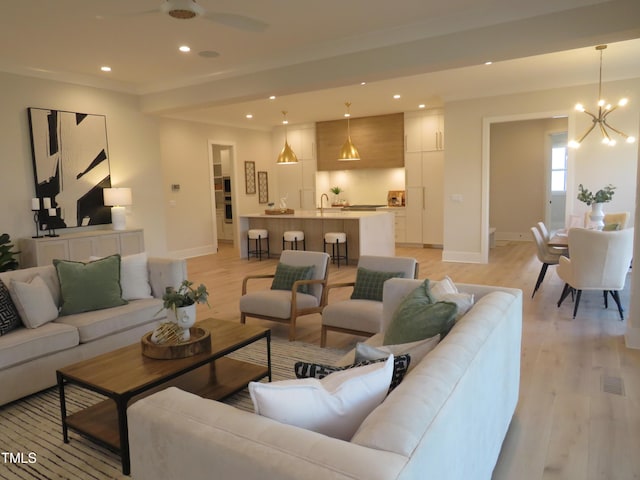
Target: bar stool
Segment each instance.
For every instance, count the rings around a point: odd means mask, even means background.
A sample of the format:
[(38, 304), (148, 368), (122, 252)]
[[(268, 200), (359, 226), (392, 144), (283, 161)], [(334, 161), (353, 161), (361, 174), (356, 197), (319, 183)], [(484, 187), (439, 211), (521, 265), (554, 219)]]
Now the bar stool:
[[(337, 260), (338, 269), (340, 266), (340, 259), (343, 258), (345, 259), (345, 264), (348, 264), (348, 257), (347, 238), (346, 233), (342, 232), (329, 232), (324, 234), (324, 252), (326, 252), (326, 248), (327, 244), (332, 244), (332, 250), (331, 259), (334, 264)], [(344, 243), (344, 255), (340, 255), (340, 245)]]
[[(250, 259), (252, 255), (261, 260), (262, 258), (262, 254), (265, 253), (268, 259), (270, 253), (269, 249), (268, 230), (264, 229), (249, 229), (247, 235), (247, 247), (248, 259)], [(255, 240), (255, 249), (251, 251), (251, 240)], [(266, 251), (262, 245), (262, 240), (266, 240)]]
[(291, 243), (291, 248), (290, 249), (294, 250), (298, 250), (298, 241), (302, 241), (302, 249), (306, 251), (305, 237), (303, 231), (285, 231), (283, 235), (282, 246), (282, 250), (285, 250), (285, 242)]

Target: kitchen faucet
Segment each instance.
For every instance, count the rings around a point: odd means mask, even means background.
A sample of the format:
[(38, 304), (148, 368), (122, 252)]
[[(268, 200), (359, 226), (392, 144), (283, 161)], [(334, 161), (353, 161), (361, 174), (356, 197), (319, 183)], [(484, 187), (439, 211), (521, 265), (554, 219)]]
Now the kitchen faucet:
[(323, 213), (323, 200), (326, 196), (327, 202), (328, 203), (329, 203), (329, 199), (327, 194), (325, 193), (324, 192), (321, 196), (320, 204), (321, 216)]

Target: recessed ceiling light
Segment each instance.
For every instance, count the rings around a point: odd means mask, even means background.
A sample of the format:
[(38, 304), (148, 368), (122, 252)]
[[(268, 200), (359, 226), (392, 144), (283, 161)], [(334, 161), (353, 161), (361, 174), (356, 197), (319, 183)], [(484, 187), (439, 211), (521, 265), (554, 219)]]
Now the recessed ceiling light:
[(190, 47), (186, 45), (183, 45), (179, 47), (179, 51), (186, 53), (190, 52), (191, 50), (191, 48)]
[(251, 114), (247, 114), (244, 116), (248, 119), (252, 119), (253, 117), (253, 115)]
[(393, 95), (393, 98), (396, 99), (400, 99), (401, 97), (401, 95), (397, 94)]
[(101, 71), (106, 72), (110, 72), (112, 70), (111, 67), (107, 66), (102, 66), (101, 69)]
[(426, 105), (424, 104), (420, 104), (419, 103), (418, 108), (422, 109), (426, 108)]
[(275, 100), (276, 98), (276, 96), (274, 95), (272, 95), (268, 98), (271, 100)]
[(360, 83), (360, 85), (364, 86), (364, 85), (368, 84), (367, 83), (363, 81), (363, 82)]
[(485, 65), (490, 65), (494, 62), (490, 61), (487, 61), (486, 60)]

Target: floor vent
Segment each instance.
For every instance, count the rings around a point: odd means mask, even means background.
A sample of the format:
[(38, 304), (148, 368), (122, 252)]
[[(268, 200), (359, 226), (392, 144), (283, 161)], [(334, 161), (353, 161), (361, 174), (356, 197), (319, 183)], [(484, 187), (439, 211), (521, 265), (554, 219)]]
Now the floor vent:
[(603, 374), (601, 378), (602, 379), (601, 384), (603, 392), (618, 395), (624, 396), (625, 394), (624, 383), (621, 377), (617, 376)]

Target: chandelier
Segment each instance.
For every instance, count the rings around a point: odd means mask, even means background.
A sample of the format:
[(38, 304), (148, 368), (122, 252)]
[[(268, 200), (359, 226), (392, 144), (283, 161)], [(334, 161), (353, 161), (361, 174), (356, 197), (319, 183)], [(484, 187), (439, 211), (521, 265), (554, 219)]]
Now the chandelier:
[(588, 115), (591, 117), (592, 123), (578, 140), (571, 140), (568, 145), (573, 148), (578, 148), (584, 139), (597, 127), (602, 136), (602, 143), (612, 146), (616, 145), (616, 140), (610, 134), (614, 133), (624, 138), (627, 143), (634, 143), (636, 139), (632, 136), (626, 134), (610, 125), (607, 120), (608, 116), (619, 107), (625, 106), (628, 102), (627, 98), (620, 99), (617, 105), (613, 106), (605, 101), (602, 97), (602, 56), (603, 50), (607, 48), (607, 45), (599, 45), (594, 48), (600, 52), (600, 62), (598, 100), (598, 110), (596, 115), (586, 110), (584, 106), (580, 103), (576, 104), (575, 109)]

